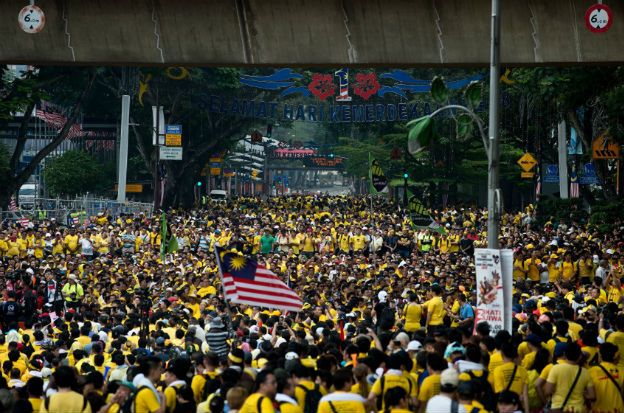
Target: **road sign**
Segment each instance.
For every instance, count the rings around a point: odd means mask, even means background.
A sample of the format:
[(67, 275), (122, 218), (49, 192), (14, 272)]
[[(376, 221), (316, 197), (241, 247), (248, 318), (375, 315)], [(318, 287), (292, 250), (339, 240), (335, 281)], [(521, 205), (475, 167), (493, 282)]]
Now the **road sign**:
[(183, 148), (179, 147), (171, 147), (161, 146), (159, 155), (161, 160), (182, 160), (183, 154)]
[(166, 127), (165, 142), (166, 146), (171, 146), (173, 147), (182, 146), (182, 125), (167, 125)]
[(521, 172), (521, 178), (525, 178), (529, 179), (534, 177), (535, 175), (535, 173), (533, 172)]
[[(142, 193), (143, 191), (143, 186), (142, 184), (138, 184), (134, 183), (136, 184), (126, 184), (126, 192), (129, 193)], [(115, 191), (119, 190), (118, 189), (118, 184), (115, 184)]]
[(520, 158), (519, 158), (517, 162), (520, 167), (526, 172), (528, 172), (532, 169), (537, 165), (537, 161), (531, 154), (527, 152)]
[(607, 31), (611, 26), (613, 22), (613, 14), (611, 10), (608, 6), (601, 4), (595, 4), (588, 8), (585, 14), (585, 20), (586, 26), (591, 32), (596, 33), (603, 33)]
[(41, 8), (34, 5), (30, 5), (22, 8), (18, 15), (18, 23), (21, 29), (25, 32), (30, 34), (34, 34), (40, 32), (43, 28), (45, 24), (45, 17), (44, 13)]
[(212, 168), (211, 166), (210, 171), (211, 176), (217, 176), (221, 174), (221, 168)]
[(593, 163), (586, 163), (583, 167), (579, 176), (579, 183), (582, 185), (594, 185), (600, 183), (594, 167)]
[(593, 159), (615, 159), (619, 158), (620, 152), (620, 147), (609, 135), (607, 131), (593, 141), (592, 146), (592, 151)]
[(165, 138), (166, 138), (165, 142), (166, 146), (176, 147), (177, 146), (182, 146), (182, 136), (180, 135), (170, 134), (166, 134)]
[(546, 183), (559, 183), (559, 168), (557, 164), (547, 164), (545, 170), (545, 172), (543, 178), (543, 182)]

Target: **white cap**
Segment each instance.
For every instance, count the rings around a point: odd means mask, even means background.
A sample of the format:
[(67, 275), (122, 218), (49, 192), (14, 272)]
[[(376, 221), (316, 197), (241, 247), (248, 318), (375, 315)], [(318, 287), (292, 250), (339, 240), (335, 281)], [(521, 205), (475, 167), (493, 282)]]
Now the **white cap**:
[(385, 302), (387, 298), (388, 293), (387, 292), (382, 290), (378, 294), (378, 298), (381, 302)]
[(443, 371), (442, 372), (440, 376), (440, 382), (441, 386), (448, 385), (455, 387), (459, 384), (459, 376), (457, 370), (454, 368), (448, 368)]
[(298, 354), (294, 352), (288, 352), (287, 354), (286, 352), (285, 359), (288, 360), (294, 360), (299, 358)]
[(421, 348), (422, 350), (422, 345), (419, 341), (415, 340), (408, 342), (408, 344), (406, 350), (409, 351), (419, 351)]

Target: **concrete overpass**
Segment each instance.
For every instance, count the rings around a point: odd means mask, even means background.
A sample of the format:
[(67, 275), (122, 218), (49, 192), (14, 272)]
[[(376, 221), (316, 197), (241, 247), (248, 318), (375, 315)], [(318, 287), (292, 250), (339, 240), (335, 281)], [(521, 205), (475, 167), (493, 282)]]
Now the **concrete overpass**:
[[(274, 66), (345, 65), (431, 66), (436, 65), (486, 65), (489, 61), (490, 0), (87, 0), (36, 0), (46, 15), (46, 25), (40, 34), (25, 34), (17, 25), (18, 11), (29, 2), (25, 0), (2, 0), (0, 7), (0, 63), (54, 64), (218, 65), (270, 65)], [(606, 34), (592, 34), (585, 28), (584, 12), (596, 0), (502, 0), (502, 64), (520, 65), (624, 62), (624, 3), (618, 0), (604, 0), (614, 11), (614, 24)]]

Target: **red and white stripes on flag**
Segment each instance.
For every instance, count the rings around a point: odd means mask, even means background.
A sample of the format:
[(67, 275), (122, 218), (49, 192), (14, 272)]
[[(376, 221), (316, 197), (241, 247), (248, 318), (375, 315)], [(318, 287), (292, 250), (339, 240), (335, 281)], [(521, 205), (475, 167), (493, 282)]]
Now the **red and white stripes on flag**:
[[(52, 112), (44, 111), (46, 110), (37, 109), (35, 112), (35, 117), (39, 118), (48, 124), (59, 129), (63, 128), (67, 122), (68, 118), (61, 114)], [(91, 134), (87, 131), (83, 131), (81, 125), (76, 124), (72, 124), (66, 136), (71, 139), (84, 136)]]
[(258, 264), (254, 280), (250, 280), (238, 277), (233, 277), (227, 274), (222, 275), (225, 299), (235, 303), (244, 304), (261, 307), (272, 308), (294, 312), (298, 312), (302, 311), (302, 301), (293, 290), (292, 290), (271, 271)]
[(580, 186), (578, 182), (579, 181), (575, 182), (571, 182), (570, 185), (570, 197), (573, 198), (579, 198), (580, 196)]
[(8, 207), (9, 211), (14, 211), (18, 209), (17, 206), (14, 195), (10, 199)]

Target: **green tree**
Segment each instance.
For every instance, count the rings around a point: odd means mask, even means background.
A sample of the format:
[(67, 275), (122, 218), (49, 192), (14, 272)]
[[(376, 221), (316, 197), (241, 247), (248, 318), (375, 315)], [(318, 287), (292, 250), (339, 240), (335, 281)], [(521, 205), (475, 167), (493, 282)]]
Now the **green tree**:
[(68, 151), (46, 163), (46, 166), (43, 172), (46, 186), (51, 196), (68, 196), (81, 195), (88, 192), (99, 194), (112, 191), (112, 181), (109, 173), (107, 175), (105, 166), (92, 156), (85, 152), (72, 150)]
[[(5, 66), (1, 66), (0, 71), (0, 127), (6, 127), (9, 122), (18, 120), (20, 124), (17, 134), (13, 151), (10, 155), (7, 169), (0, 187), (0, 208), (5, 209), (8, 205), (10, 198), (33, 173), (42, 160), (61, 144), (65, 140), (70, 129), (81, 113), (83, 105), (88, 98), (98, 73), (97, 69), (43, 67), (32, 70), (21, 76), (16, 76)], [(20, 169), (20, 160), (28, 138), (28, 131), (34, 107), (43, 99), (62, 104), (69, 108), (66, 122), (48, 144), (32, 157), (31, 161), (24, 167)], [(24, 114), (19, 118), (16, 114), (20, 112)]]

